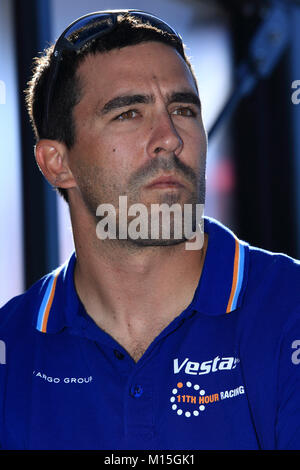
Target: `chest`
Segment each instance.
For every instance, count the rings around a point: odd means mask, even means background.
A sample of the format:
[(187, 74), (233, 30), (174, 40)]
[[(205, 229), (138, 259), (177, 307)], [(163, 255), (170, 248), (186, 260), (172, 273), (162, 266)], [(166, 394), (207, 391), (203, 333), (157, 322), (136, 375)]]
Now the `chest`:
[(106, 333), (110, 335), (116, 342), (124, 348), (134, 361), (136, 363), (141, 359), (145, 352), (148, 348), (165, 328), (167, 325), (163, 322), (153, 322), (153, 324), (149, 325), (141, 330), (140, 331), (136, 329), (132, 328), (126, 331), (120, 331), (112, 329), (107, 328), (103, 329)]
[[(223, 327), (220, 333), (220, 341), (212, 345), (207, 340), (208, 334), (192, 325), (171, 330), (148, 345), (158, 328), (144, 341), (125, 344), (136, 359), (146, 347), (147, 350), (136, 364), (128, 353), (118, 357), (115, 353), (119, 344), (104, 333), (99, 340), (65, 334), (58, 337), (40, 334), (31, 361), (27, 359), (15, 374), (16, 364), (10, 356), (10, 370), (5, 385), (4, 422), (6, 427), (2, 431), (7, 448), (22, 449), (128, 449), (222, 449), (257, 448), (256, 434), (250, 412), (246, 389), (233, 335), (227, 338)], [(20, 361), (19, 354), (15, 361)]]

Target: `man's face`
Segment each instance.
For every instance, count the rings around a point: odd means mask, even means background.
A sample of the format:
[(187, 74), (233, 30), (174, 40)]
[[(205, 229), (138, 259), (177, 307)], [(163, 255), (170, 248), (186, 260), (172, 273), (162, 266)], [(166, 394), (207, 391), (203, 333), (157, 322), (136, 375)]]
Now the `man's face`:
[[(118, 210), (120, 195), (127, 196), (127, 204), (141, 203), (150, 208), (151, 204), (189, 204), (204, 203), (205, 185), (206, 137), (202, 121), (199, 98), (192, 76), (185, 62), (173, 48), (157, 42), (149, 42), (112, 51), (103, 54), (89, 55), (79, 67), (78, 74), (83, 85), (83, 91), (81, 101), (74, 109), (76, 141), (70, 153), (70, 166), (82, 198), (88, 210), (95, 216), (97, 207), (104, 203), (110, 203)], [(168, 179), (153, 184), (160, 176)]]

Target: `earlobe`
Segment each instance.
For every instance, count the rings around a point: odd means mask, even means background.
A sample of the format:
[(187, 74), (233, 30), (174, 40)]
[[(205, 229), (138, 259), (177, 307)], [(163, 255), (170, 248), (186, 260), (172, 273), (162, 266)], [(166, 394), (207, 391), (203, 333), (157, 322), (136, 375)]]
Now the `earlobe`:
[(54, 140), (42, 139), (37, 144), (35, 148), (35, 158), (40, 169), (47, 181), (53, 186), (66, 189), (75, 186), (75, 180), (67, 162), (67, 156), (68, 152), (65, 144)]

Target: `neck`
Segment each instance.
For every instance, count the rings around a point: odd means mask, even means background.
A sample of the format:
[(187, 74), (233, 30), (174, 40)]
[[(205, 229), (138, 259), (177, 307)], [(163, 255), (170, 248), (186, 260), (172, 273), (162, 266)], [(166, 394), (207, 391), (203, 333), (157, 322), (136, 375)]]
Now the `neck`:
[(77, 260), (74, 274), (75, 284), (78, 294), (87, 312), (98, 325), (109, 330), (118, 329), (125, 332), (132, 325), (142, 330), (146, 325), (155, 322), (167, 324), (187, 307), (192, 299), (200, 278), (206, 252), (207, 242), (205, 237), (203, 248), (199, 250), (185, 250), (185, 243), (169, 246), (144, 247), (134, 248), (129, 242), (114, 240), (100, 240), (96, 237), (95, 220), (85, 211), (71, 211), (72, 223)]

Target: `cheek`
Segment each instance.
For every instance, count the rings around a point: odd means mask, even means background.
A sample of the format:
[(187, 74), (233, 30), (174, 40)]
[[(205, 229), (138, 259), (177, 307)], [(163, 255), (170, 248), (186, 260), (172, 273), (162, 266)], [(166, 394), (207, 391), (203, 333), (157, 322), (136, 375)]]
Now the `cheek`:
[(206, 160), (207, 146), (207, 141), (206, 134), (203, 128), (201, 129), (198, 128), (193, 131), (189, 132), (184, 141), (184, 149), (182, 154), (182, 158), (184, 159), (187, 164), (196, 169), (197, 167), (202, 166), (204, 161)]
[(131, 137), (130, 139), (128, 136), (121, 136), (120, 139), (114, 139), (113, 143), (110, 142), (108, 146), (105, 146), (104, 153), (106, 153), (109, 166), (115, 168), (117, 172), (121, 172), (125, 175), (130, 172), (134, 171), (135, 167), (142, 163), (143, 155), (143, 150), (141, 145), (139, 145), (140, 140), (137, 135)]

